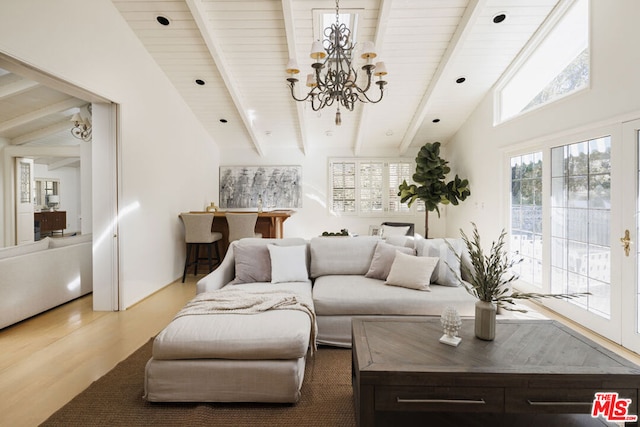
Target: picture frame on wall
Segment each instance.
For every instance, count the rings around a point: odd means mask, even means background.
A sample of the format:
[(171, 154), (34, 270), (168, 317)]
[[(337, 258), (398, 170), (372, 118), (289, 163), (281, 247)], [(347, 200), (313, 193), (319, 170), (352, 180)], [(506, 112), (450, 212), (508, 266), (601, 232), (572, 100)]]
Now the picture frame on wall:
[(302, 208), (302, 167), (294, 165), (277, 165), (275, 166), (220, 166), (219, 185), (219, 207), (225, 209), (255, 209), (264, 210)]

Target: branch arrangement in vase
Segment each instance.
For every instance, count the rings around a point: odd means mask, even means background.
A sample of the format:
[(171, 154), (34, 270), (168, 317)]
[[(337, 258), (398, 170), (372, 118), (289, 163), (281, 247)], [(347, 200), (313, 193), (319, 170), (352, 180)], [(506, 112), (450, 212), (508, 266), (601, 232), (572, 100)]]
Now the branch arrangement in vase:
[(462, 253), (457, 253), (447, 240), (447, 244), (460, 263), (460, 269), (464, 276), (469, 278), (468, 282), (463, 280), (458, 272), (448, 266), (452, 272), (469, 293), (481, 301), (494, 303), (498, 307), (513, 311), (526, 312), (526, 309), (516, 308), (516, 300), (532, 300), (545, 298), (564, 299), (576, 298), (592, 294), (588, 292), (582, 293), (566, 293), (554, 294), (521, 292), (513, 289), (511, 285), (519, 276), (511, 270), (515, 265), (523, 260), (519, 258), (510, 258), (505, 249), (505, 243), (506, 231), (503, 229), (497, 241), (492, 242), (488, 255), (486, 255), (482, 247), (479, 233), (476, 224), (472, 222), (473, 232), (471, 240), (461, 228), (460, 233), (470, 257), (471, 267), (462, 261)]

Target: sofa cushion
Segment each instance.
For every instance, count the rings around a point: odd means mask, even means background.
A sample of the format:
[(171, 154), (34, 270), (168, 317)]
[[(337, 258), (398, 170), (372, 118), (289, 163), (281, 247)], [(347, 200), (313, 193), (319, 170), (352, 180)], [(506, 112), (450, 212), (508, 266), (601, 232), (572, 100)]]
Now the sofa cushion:
[[(153, 359), (250, 359), (254, 360), (275, 359), (293, 359), (305, 356), (309, 347), (311, 328), (310, 318), (305, 312), (294, 310), (273, 310), (254, 314), (215, 314), (186, 316), (175, 319), (155, 338), (153, 346)], [(311, 300), (311, 282), (274, 284), (271, 289), (290, 290)], [(264, 284), (240, 284), (235, 286), (247, 289), (264, 289)]]
[(271, 282), (271, 261), (269, 251), (265, 245), (237, 245), (233, 250), (235, 265), (235, 270), (236, 276), (232, 283), (234, 284), (260, 282)]
[(394, 226), (385, 224), (381, 226), (381, 237), (386, 238), (394, 236), (405, 236), (409, 232), (410, 226)]
[(387, 243), (395, 246), (406, 247), (414, 249), (418, 246), (417, 245), (423, 238), (418, 235), (413, 236), (393, 236), (389, 237), (384, 240)]
[(54, 238), (50, 239), (49, 248), (55, 248), (64, 247), (76, 244), (84, 243), (88, 242), (92, 242), (92, 233), (82, 234), (71, 236), (59, 238)]
[(306, 245), (288, 246), (267, 245), (271, 262), (271, 282), (273, 283), (305, 281), (309, 278), (306, 261)]
[(363, 275), (367, 273), (379, 238), (374, 236), (362, 236), (360, 237), (318, 237), (311, 239), (309, 244), (311, 257), (310, 273), (312, 278), (328, 275), (343, 274)]
[(43, 239), (35, 242), (23, 244), (22, 245), (0, 248), (0, 259), (3, 259), (32, 253), (48, 249), (50, 244), (51, 238), (46, 237)]
[(414, 255), (415, 251), (411, 248), (394, 246), (381, 241), (377, 243), (373, 257), (369, 269), (365, 275), (367, 277), (382, 280), (386, 280), (396, 255), (397, 250), (410, 255)]
[[(418, 256), (433, 257), (439, 257), (440, 261), (433, 272), (430, 282), (445, 286), (459, 286), (460, 284), (455, 274), (460, 276), (460, 263), (456, 255), (460, 255), (464, 248), (464, 241), (460, 238), (438, 238), (434, 239), (423, 239), (417, 249)], [(454, 254), (446, 243), (449, 242), (454, 249)], [(452, 268), (456, 273), (454, 274), (451, 270)]]
[(403, 253), (397, 249), (395, 258), (386, 281), (386, 285), (398, 286), (423, 291), (430, 291), (430, 278), (439, 260), (437, 257), (418, 257)]
[(430, 292), (423, 292), (406, 288), (386, 285), (384, 281), (353, 275), (321, 276), (315, 280), (313, 290), (314, 305), (317, 316), (366, 315), (441, 315), (445, 307), (449, 305), (457, 307), (460, 313), (473, 313), (476, 299), (468, 293), (464, 287), (455, 287), (432, 286)]

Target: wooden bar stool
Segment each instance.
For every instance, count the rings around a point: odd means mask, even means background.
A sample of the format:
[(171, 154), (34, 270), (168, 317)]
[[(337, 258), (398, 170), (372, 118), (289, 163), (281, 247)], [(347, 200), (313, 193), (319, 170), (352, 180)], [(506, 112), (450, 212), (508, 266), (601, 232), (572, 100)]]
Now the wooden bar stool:
[[(208, 260), (209, 272), (213, 271), (212, 247), (215, 247), (217, 265), (221, 262), (218, 243), (222, 238), (221, 232), (212, 232), (211, 229), (214, 218), (214, 214), (201, 214), (181, 213), (180, 216), (183, 222), (185, 229), (186, 255), (185, 263), (182, 281), (184, 284), (188, 268), (193, 265), (194, 267), (194, 275), (197, 275), (198, 269), (199, 261), (204, 260)], [(207, 258), (200, 257), (200, 247), (205, 244), (207, 248)], [(195, 248), (195, 256), (190, 263), (192, 248)]]

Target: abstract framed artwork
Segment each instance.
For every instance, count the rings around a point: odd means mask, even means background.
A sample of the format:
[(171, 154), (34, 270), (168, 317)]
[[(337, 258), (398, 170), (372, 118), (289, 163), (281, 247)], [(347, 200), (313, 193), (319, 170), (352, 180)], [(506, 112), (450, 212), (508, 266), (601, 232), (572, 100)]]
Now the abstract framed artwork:
[(234, 208), (249, 209), (261, 209), (268, 210), (286, 208), (302, 208), (302, 166), (283, 166), (220, 166), (220, 175), (219, 180), (220, 184), (220, 197), (219, 204), (221, 208), (228, 209)]

